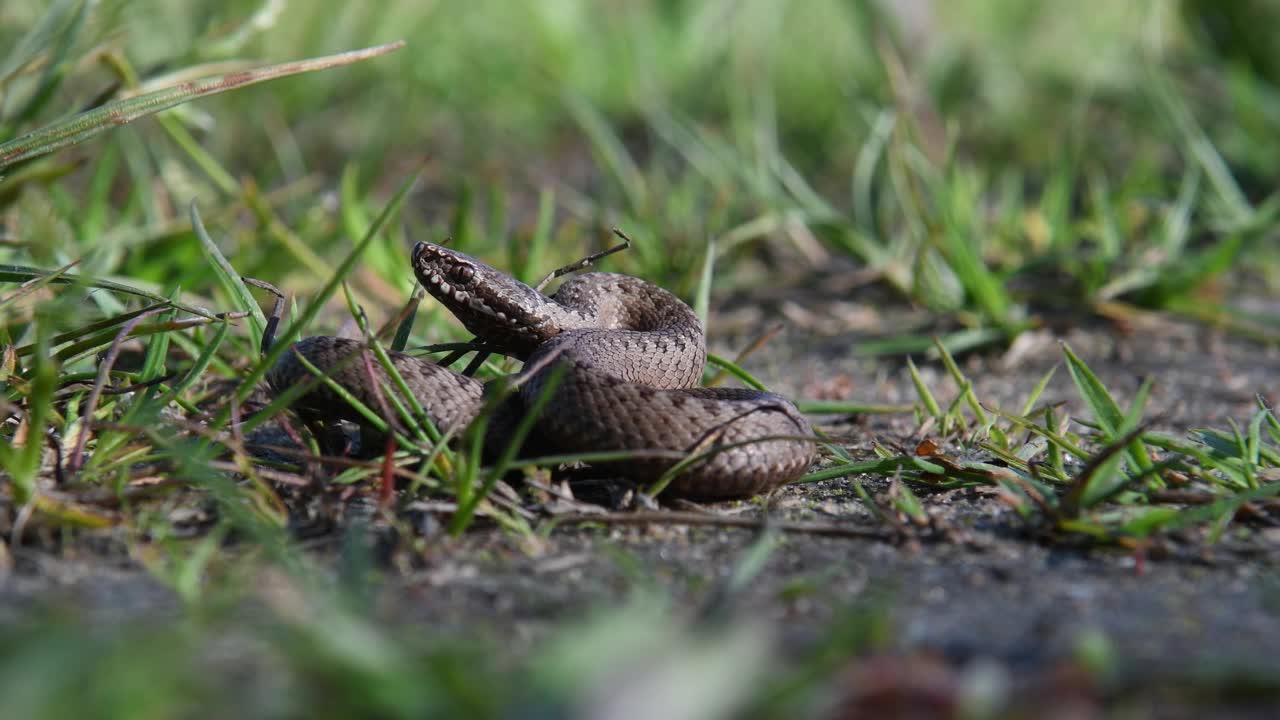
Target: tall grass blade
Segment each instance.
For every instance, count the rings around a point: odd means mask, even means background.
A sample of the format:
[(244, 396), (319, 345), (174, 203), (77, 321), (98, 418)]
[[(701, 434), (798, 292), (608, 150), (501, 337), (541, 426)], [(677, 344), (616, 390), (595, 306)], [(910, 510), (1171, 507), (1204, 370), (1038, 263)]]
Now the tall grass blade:
[(19, 163), (80, 143), (110, 129), (199, 98), (282, 77), (336, 67), (379, 56), (404, 46), (403, 40), (356, 51), (263, 67), (253, 70), (211, 77), (115, 101), (37, 130), (0, 145), (0, 171)]
[(197, 203), (193, 200), (189, 207), (189, 216), (195, 233), (200, 242), (202, 251), (219, 285), (239, 310), (247, 313), (253, 336), (262, 338), (266, 324), (266, 318), (260, 306), (247, 286), (219, 249), (204, 226), (198, 210)]

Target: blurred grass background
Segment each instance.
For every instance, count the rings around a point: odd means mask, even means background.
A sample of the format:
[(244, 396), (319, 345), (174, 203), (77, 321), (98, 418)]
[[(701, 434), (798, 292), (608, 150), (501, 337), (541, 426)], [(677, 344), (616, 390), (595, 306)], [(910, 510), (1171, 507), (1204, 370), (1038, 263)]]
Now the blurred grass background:
[[(1280, 287), (1271, 221), (1274, 214), (1277, 53), (1258, 35), (1280, 12), (1275, 2), (1092, 2), (1070, 6), (1002, 0), (875, 2), (868, 0), (658, 2), (385, 2), (334, 7), (318, 2), (164, 2), (105, 0), (76, 15), (62, 41), (5, 86), (0, 140), (94, 102), (115, 86), (194, 74), (208, 64), (295, 59), (405, 38), (406, 50), (316, 77), (286, 79), (185, 106), (161, 123), (140, 122), (10, 180), (1, 198), (28, 258), (43, 266), (90, 254), (86, 267), (201, 292), (205, 281), (183, 210), (192, 198), (213, 215), (239, 271), (302, 291), (315, 287), (371, 209), (411, 172), (422, 167), (425, 181), (407, 212), (413, 235), (458, 236), (460, 246), (520, 268), (541, 207), (554, 213), (551, 265), (602, 245), (601, 229), (620, 224), (642, 242), (617, 264), (691, 295), (712, 240), (719, 287), (757, 284), (778, 261), (802, 271), (831, 266), (829, 252), (875, 271), (904, 297), (960, 325), (1006, 340), (1034, 322), (1044, 306), (1116, 314), (1116, 305), (1185, 313), (1271, 339), (1263, 319), (1229, 311), (1214, 280), (1230, 267), (1270, 294)], [(17, 0), (0, 9), (0, 42), (13, 46), (43, 15), (46, 3)], [(384, 282), (407, 291), (403, 260), (388, 250), (367, 260)], [(343, 172), (353, 194), (336, 194)]]

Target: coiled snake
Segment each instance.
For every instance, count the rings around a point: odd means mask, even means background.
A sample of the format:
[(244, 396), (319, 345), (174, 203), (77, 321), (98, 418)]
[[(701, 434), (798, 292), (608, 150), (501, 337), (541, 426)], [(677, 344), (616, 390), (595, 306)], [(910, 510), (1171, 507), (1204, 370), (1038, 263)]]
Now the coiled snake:
[[(542, 393), (554, 365), (565, 366), (534, 426), (537, 437), (557, 452), (667, 450), (663, 458), (644, 457), (610, 465), (609, 469), (637, 481), (653, 481), (677, 462), (674, 456), (723, 449), (679, 472), (668, 488), (678, 494), (703, 497), (751, 496), (796, 478), (808, 469), (816, 454), (814, 443), (796, 436), (812, 436), (810, 425), (789, 400), (773, 393), (753, 390), (698, 388), (706, 359), (704, 332), (694, 311), (672, 293), (636, 277), (595, 271), (567, 279), (551, 297), (462, 252), (420, 241), (412, 251), (412, 266), (421, 284), (491, 351), (523, 360), (518, 396), (527, 407)], [(269, 373), (268, 381), (275, 393), (313, 375), (294, 354), (298, 352), (369, 407), (377, 407), (371, 376), (387, 389), (393, 385), (378, 363), (343, 362), (365, 347), (360, 341), (318, 336), (296, 342)], [(391, 352), (392, 361), (438, 430), (462, 429), (474, 420), (484, 404), (484, 383), (417, 357)], [(317, 386), (296, 402), (293, 409), (311, 426), (339, 418), (362, 422), (354, 410), (327, 387)]]

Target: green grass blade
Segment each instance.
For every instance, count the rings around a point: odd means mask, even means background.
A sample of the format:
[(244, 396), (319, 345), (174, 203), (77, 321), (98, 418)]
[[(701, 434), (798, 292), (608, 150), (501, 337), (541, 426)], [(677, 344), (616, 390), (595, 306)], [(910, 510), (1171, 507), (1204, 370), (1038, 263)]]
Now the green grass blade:
[(523, 261), (518, 263), (513, 262), (513, 266), (519, 269), (515, 277), (528, 284), (538, 281), (537, 268), (542, 267), (546, 264), (546, 252), (551, 240), (556, 208), (554, 189), (545, 188), (540, 191), (537, 217), (534, 230), (530, 238), (528, 247)]
[[(458, 509), (450, 521), (449, 529), (452, 534), (458, 535), (469, 526), (479, 504), (513, 465), (517, 453), (523, 446), (525, 440), (562, 379), (565, 366), (558, 363), (550, 369), (545, 383), (538, 395), (523, 414), (497, 459), (487, 473), (481, 487), (464, 500), (460, 497)], [(487, 423), (471, 432), (473, 438), (482, 439)], [(495, 409), (500, 398), (495, 398), (489, 410)], [(480, 459), (478, 450), (472, 460), (477, 465)]]
[(293, 314), (294, 320), (278, 335), (275, 343), (252, 368), (242, 382), (237, 394), (240, 403), (246, 399), (278, 359), (299, 336), (302, 329), (312, 322), (327, 301), (351, 272), (367, 247), (375, 240), (383, 227), (402, 205), (404, 199), (418, 180), (420, 173), (414, 173), (404, 181), (360, 241), (355, 244), (325, 285), (316, 295), (301, 314)]
[(1041, 396), (1056, 373), (1058, 365), (1054, 365), (1046, 373), (1032, 390), (1024, 404), (1020, 414), (1024, 417), (1030, 415), (1038, 400)]
[(748, 386), (757, 390), (767, 391), (767, 387), (748, 372), (744, 370), (735, 363), (727, 359), (708, 352), (707, 359), (707, 364), (716, 366), (733, 376)]
[(912, 456), (897, 456), (872, 460), (847, 463), (811, 472), (793, 481), (794, 485), (838, 478), (859, 474), (875, 474), (885, 476), (891, 476), (898, 472), (907, 471), (914, 471), (942, 475), (946, 473), (945, 468), (926, 459)]
[(32, 28), (13, 46), (0, 64), (0, 90), (8, 85), (18, 73), (33, 62), (41, 52), (54, 45), (58, 38), (63, 35), (63, 30), (81, 10), (85, 0), (55, 0)]
[(855, 415), (862, 414), (888, 414), (911, 413), (917, 408), (913, 405), (892, 405), (869, 403), (860, 403), (848, 401), (814, 400), (796, 399), (795, 404), (801, 413), (810, 414)]
[(566, 96), (565, 102), (570, 114), (577, 122), (590, 141), (596, 153), (623, 192), (631, 211), (638, 211), (645, 207), (648, 193), (643, 175), (621, 139), (610, 126), (608, 120), (585, 98), (571, 94)]
[(1280, 482), (1273, 482), (1256, 488), (1244, 491), (1209, 504), (1183, 510), (1165, 523), (1165, 530), (1175, 530), (1214, 521), (1223, 517), (1231, 518), (1241, 506), (1247, 503), (1267, 499), (1280, 495)]
[(167, 406), (169, 402), (176, 400), (202, 377), (222, 343), (225, 339), (231, 327), (230, 322), (224, 319), (217, 327), (214, 337), (206, 343), (188, 371), (178, 383), (174, 384), (160, 401), (161, 407)]
[(421, 299), (426, 295), (425, 290), (415, 283), (415, 288), (411, 298), (408, 310), (397, 324), (390, 346), (393, 351), (403, 352), (407, 346), (417, 315)]
[(694, 311), (703, 327), (706, 328), (708, 320), (711, 288), (714, 272), (716, 257), (716, 244), (715, 237), (710, 237), (707, 242), (704, 257), (704, 261), (695, 296)]
[[(1067, 368), (1081, 396), (1092, 412), (1109, 440), (1122, 436), (1126, 431), (1126, 416), (1121, 411), (1119, 406), (1093, 371), (1064, 343), (1063, 350), (1067, 360)], [(1137, 472), (1151, 467), (1152, 461), (1148, 452), (1140, 440), (1135, 440), (1128, 452)]]
[(927, 415), (940, 423), (943, 418), (943, 410), (923, 379), (913, 360), (908, 356), (907, 361), (907, 367), (918, 396), (923, 404)]
[(972, 388), (972, 384), (960, 369), (954, 358), (939, 338), (935, 337), (934, 342), (944, 365), (953, 379), (961, 389), (960, 395), (974, 414), (978, 424), (985, 424), (987, 420), (987, 415)]
[(1153, 67), (1149, 86), (1156, 97), (1157, 104), (1163, 107), (1176, 129), (1182, 136), (1184, 146), (1190, 149), (1191, 154), (1203, 169), (1230, 216), (1230, 220), (1237, 225), (1246, 223), (1254, 210), (1231, 172), (1230, 167), (1195, 119), (1184, 98), (1167, 75)]
[[(42, 60), (45, 67), (36, 85), (23, 104), (10, 116), (9, 121), (14, 127), (20, 127), (27, 123), (56, 97), (56, 92), (67, 75), (66, 65), (75, 60), (70, 54), (78, 35), (84, 27), (86, 16), (89, 12), (89, 5), (79, 4), (66, 24), (61, 27)], [(10, 133), (0, 130), (0, 137), (7, 137)]]
[(242, 279), (218, 248), (204, 226), (194, 199), (189, 207), (189, 214), (193, 229), (201, 245), (201, 249), (205, 256), (219, 285), (231, 300), (237, 309), (248, 313), (249, 321), (254, 338), (262, 338), (266, 324), (266, 319), (259, 304)]

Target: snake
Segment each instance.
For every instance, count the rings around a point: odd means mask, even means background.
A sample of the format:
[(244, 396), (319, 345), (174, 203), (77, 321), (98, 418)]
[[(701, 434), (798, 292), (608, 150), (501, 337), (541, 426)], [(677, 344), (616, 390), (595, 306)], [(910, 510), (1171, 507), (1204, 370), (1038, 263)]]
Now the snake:
[[(778, 394), (752, 388), (699, 388), (707, 359), (704, 328), (695, 312), (674, 293), (638, 277), (608, 272), (574, 274), (549, 295), (461, 251), (431, 242), (417, 242), (409, 257), (420, 285), (470, 331), (485, 350), (524, 361), (512, 395), (486, 436), (485, 446), (501, 445), (522, 412), (540, 406), (529, 441), (557, 453), (631, 452), (632, 458), (600, 464), (609, 471), (635, 482), (651, 482), (668, 474), (682, 458), (695, 457), (676, 473), (663, 492), (700, 498), (749, 498), (800, 477), (816, 459), (812, 427), (793, 402)], [(370, 345), (360, 340), (315, 335), (298, 341), (283, 353), (266, 377), (276, 395), (303, 381), (311, 384), (291, 407), (313, 430), (341, 418), (369, 428), (367, 421), (327, 383), (319, 383), (299, 355), (368, 408), (387, 407), (384, 400), (396, 385), (381, 363), (352, 361)], [(458, 433), (474, 422), (485, 406), (487, 383), (414, 355), (387, 350), (390, 362), (440, 433)]]

